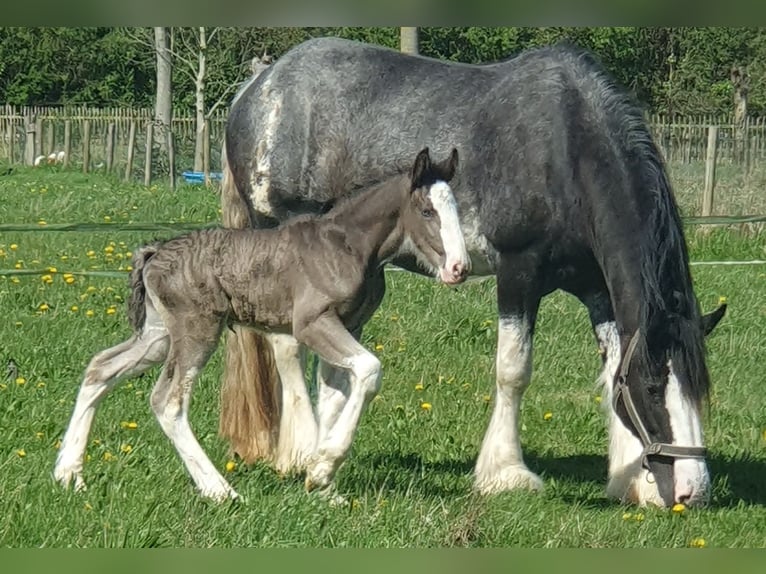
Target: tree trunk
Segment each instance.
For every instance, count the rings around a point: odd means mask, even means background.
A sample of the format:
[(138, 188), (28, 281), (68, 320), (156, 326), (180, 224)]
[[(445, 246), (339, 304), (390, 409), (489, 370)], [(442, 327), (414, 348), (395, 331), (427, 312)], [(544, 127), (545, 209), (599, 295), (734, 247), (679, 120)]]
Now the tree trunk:
[(418, 27), (400, 27), (400, 50), (405, 53), (412, 54), (419, 54)]
[(156, 77), (155, 124), (155, 139), (163, 156), (167, 158), (168, 147), (167, 133), (170, 129), (172, 114), (172, 67), (169, 32), (166, 27), (154, 27), (156, 59)]
[(730, 77), (734, 90), (733, 96), (735, 133), (734, 143), (735, 147), (734, 152), (734, 160), (741, 163), (745, 162), (746, 132), (747, 102), (749, 86), (749, 76), (746, 70), (737, 65), (733, 65), (730, 72)]
[(205, 119), (205, 92), (207, 38), (205, 27), (200, 27), (198, 41), (198, 66), (195, 81), (195, 105), (196, 133), (194, 159), (194, 171), (199, 172), (203, 170), (204, 155)]

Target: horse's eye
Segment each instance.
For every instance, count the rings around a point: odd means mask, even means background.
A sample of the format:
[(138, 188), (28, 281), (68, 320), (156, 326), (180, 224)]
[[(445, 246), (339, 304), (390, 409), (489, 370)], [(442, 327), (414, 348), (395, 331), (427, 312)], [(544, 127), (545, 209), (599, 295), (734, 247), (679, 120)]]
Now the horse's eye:
[(432, 218), (434, 214), (434, 211), (431, 209), (423, 209), (421, 213), (424, 218)]

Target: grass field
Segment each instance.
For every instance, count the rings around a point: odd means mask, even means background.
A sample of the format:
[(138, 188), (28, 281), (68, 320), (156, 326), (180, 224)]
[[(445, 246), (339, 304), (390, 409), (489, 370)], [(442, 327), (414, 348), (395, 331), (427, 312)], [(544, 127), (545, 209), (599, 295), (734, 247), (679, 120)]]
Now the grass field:
[[(352, 504), (337, 509), (304, 492), (301, 477), (279, 477), (266, 466), (237, 466), (226, 474), (245, 501), (217, 506), (198, 497), (185, 470), (151, 414), (148, 398), (158, 368), (121, 386), (106, 399), (95, 418), (84, 475), (90, 489), (78, 494), (60, 489), (51, 479), (57, 445), (68, 421), (84, 367), (94, 353), (129, 336), (125, 315), (126, 275), (87, 276), (75, 271), (121, 271), (129, 264), (129, 252), (140, 243), (169, 233), (107, 231), (99, 232), (0, 232), (0, 267), (6, 272), (41, 270), (33, 275), (0, 275), (0, 547), (302, 546), (351, 547), (519, 546), (526, 547), (766, 547), (766, 406), (763, 370), (766, 358), (766, 266), (694, 266), (697, 293), (705, 310), (711, 310), (723, 295), (729, 299), (729, 312), (707, 343), (714, 387), (705, 425), (714, 488), (710, 507), (679, 513), (623, 506), (605, 498), (606, 434), (595, 385), (600, 363), (584, 309), (566, 294), (556, 294), (544, 300), (536, 333), (533, 382), (524, 400), (522, 439), (529, 467), (543, 476), (546, 489), (542, 494), (512, 493), (481, 499), (471, 493), (471, 471), (492, 407), (496, 320), (493, 281), (473, 282), (453, 290), (405, 273), (391, 273), (387, 298), (365, 332), (364, 341), (384, 362), (383, 390), (362, 420), (351, 457), (339, 473), (338, 486)], [(0, 223), (30, 223), (42, 229), (55, 223), (218, 222), (218, 196), (203, 188), (184, 186), (174, 194), (161, 187), (126, 186), (95, 175), (22, 169), (0, 180)], [(225, 470), (229, 458), (225, 444), (216, 436), (221, 348), (201, 377), (192, 402), (192, 427), (216, 466)], [(692, 260), (766, 259), (764, 234), (716, 229), (707, 234), (689, 232)], [(19, 370), (6, 379), (4, 369), (12, 358)]]

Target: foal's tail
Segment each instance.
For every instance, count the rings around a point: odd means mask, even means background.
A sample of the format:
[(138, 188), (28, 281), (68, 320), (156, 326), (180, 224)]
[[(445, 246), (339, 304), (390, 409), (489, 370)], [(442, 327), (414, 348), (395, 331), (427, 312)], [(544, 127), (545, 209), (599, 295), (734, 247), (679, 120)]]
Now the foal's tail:
[[(235, 326), (226, 334), (224, 371), (221, 389), (221, 411), (219, 423), (219, 435), (230, 442), (232, 451), (248, 463), (261, 459), (273, 460), (277, 443), (281, 412), (281, 386), (270, 343), (260, 334), (250, 329)], [(231, 228), (246, 228), (252, 225), (248, 207), (237, 187), (228, 164), (224, 142), (221, 160), (223, 176), (221, 190), (221, 198), (223, 226)]]
[(136, 332), (140, 331), (143, 327), (146, 317), (145, 298), (146, 300), (146, 290), (143, 278), (143, 270), (148, 262), (157, 252), (162, 242), (157, 241), (143, 246), (135, 251), (132, 260), (132, 269), (129, 276), (130, 288), (130, 296), (128, 304), (128, 318), (133, 329)]

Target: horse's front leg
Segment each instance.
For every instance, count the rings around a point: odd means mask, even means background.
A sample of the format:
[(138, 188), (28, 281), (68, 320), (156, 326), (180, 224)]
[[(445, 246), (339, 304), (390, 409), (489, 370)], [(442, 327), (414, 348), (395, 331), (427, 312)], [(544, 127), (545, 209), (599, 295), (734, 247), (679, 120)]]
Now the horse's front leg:
[(349, 373), (349, 384), (348, 397), (337, 416), (333, 425), (321, 433), (313, 460), (307, 465), (306, 490), (320, 489), (329, 490), (336, 472), (347, 456), (362, 414), (368, 403), (378, 392), (380, 387), (381, 369), (380, 361), (359, 343), (334, 314), (327, 313), (305, 324), (297, 321), (296, 338), (310, 348), (326, 363)]
[(515, 489), (541, 490), (542, 480), (527, 468), (523, 460), (520, 438), (520, 408), (523, 395), (531, 380), (533, 332), (540, 300), (538, 285), (534, 277), (533, 265), (525, 265), (524, 258), (502, 255), (497, 274), (497, 291), (499, 318), (496, 363), (496, 383), (495, 404), (491, 419), (482, 444), (475, 471), (475, 488), (484, 495)]

